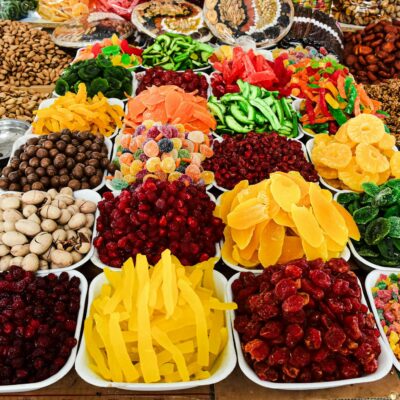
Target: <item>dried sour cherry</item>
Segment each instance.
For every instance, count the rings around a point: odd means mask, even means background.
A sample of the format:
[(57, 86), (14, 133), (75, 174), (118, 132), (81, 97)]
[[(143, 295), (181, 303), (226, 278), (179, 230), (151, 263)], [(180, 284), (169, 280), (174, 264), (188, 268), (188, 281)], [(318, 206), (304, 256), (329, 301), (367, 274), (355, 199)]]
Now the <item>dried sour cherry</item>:
[(377, 207), (371, 206), (365, 206), (354, 211), (353, 215), (354, 221), (358, 224), (365, 224), (371, 221), (377, 217), (379, 213), (379, 209)]
[(389, 220), (384, 218), (380, 217), (369, 223), (366, 230), (364, 237), (365, 242), (369, 245), (376, 245), (388, 235), (390, 231), (390, 224)]

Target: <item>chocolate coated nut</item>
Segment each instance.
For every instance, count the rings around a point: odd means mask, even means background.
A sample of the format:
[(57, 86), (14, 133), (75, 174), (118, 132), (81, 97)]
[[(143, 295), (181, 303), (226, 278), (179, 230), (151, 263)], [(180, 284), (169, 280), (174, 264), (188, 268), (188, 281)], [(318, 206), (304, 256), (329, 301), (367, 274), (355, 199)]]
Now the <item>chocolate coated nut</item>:
[(400, 60), (396, 61), (394, 65), (397, 70), (400, 71)]

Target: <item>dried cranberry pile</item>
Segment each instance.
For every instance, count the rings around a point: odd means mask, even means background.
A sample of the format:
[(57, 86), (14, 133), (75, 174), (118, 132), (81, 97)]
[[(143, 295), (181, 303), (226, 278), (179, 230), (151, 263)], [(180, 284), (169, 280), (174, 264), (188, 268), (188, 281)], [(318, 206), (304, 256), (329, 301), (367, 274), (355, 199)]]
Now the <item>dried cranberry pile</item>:
[(205, 170), (210, 170), (214, 172), (216, 181), (219, 186), (228, 189), (232, 189), (236, 184), (242, 180), (247, 179), (250, 184), (255, 184), (269, 177), (270, 173), (278, 171), (286, 172), (293, 171), (299, 171), (306, 181), (318, 182), (318, 174), (313, 164), (308, 162), (305, 157), (300, 143), (286, 138), (275, 133), (261, 134), (255, 133), (250, 133), (246, 135), (236, 135), (233, 137), (229, 135), (224, 135), (224, 141), (220, 142), (214, 141), (213, 146), (214, 152), (214, 156), (204, 161), (202, 165)]
[(259, 277), (251, 273), (241, 273), (240, 278), (233, 283), (232, 287), (234, 298), (238, 305), (234, 327), (239, 332), (245, 357), (260, 379), (275, 382), (308, 382), (329, 381), (354, 378), (375, 372), (378, 367), (377, 359), (381, 350), (378, 340), (379, 332), (376, 328), (372, 314), (368, 313), (368, 306), (361, 304), (361, 289), (355, 276), (344, 259), (333, 259), (325, 263), (320, 259), (311, 262), (301, 259), (282, 265), (277, 265), (267, 268)]
[(43, 277), (37, 276), (32, 272), (27, 272), (18, 267), (13, 266), (10, 270), (0, 274), (0, 385), (31, 383), (44, 380), (58, 372), (66, 364), (72, 349), (78, 343), (74, 337), (78, 312), (80, 307), (80, 280), (76, 276), (70, 279), (68, 273), (62, 272), (59, 277), (51, 273)]
[(236, 93), (240, 92), (240, 88), (239, 87), (236, 83), (232, 84), (226, 84), (222, 74), (220, 73), (214, 73), (211, 77), (211, 83), (212, 91), (213, 95), (217, 97), (218, 98), (222, 97), (224, 94), (229, 93)]
[(97, 249), (102, 262), (113, 267), (121, 267), (125, 260), (140, 253), (146, 255), (150, 263), (154, 265), (159, 261), (162, 252), (166, 249), (170, 249), (183, 265), (192, 265), (205, 260), (215, 255), (215, 244), (222, 239), (224, 226), (222, 220), (213, 216), (215, 205), (210, 199), (205, 190), (204, 186), (186, 185), (182, 181), (166, 182), (150, 178), (143, 183), (132, 185), (129, 190), (123, 190), (121, 194), (116, 197), (109, 191), (104, 194), (104, 199), (99, 204), (100, 215), (97, 220), (97, 227), (98, 235), (93, 242)]
[(207, 99), (208, 83), (204, 75), (200, 75), (190, 70), (186, 70), (185, 72), (181, 72), (165, 70), (160, 67), (155, 67), (153, 68), (147, 69), (136, 91), (136, 95), (138, 94), (147, 88), (153, 86), (174, 85), (179, 87), (190, 93), (197, 90), (199, 95)]

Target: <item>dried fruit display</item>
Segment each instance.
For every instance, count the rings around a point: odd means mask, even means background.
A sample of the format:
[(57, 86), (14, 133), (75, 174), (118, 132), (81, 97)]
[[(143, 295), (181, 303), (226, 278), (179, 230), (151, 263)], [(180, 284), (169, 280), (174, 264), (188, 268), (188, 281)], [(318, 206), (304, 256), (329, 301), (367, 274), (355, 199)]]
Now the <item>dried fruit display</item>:
[(234, 322), (234, 327), (240, 336), (244, 357), (260, 379), (273, 382), (299, 382), (304, 383), (350, 379), (374, 373), (378, 367), (378, 359), (381, 349), (378, 339), (380, 335), (376, 328), (374, 319), (361, 299), (362, 290), (355, 274), (349, 270), (349, 265), (342, 259), (332, 259), (326, 263), (319, 259), (309, 262), (304, 259), (299, 259), (283, 265), (275, 265), (256, 275), (249, 272), (241, 273), (239, 278), (232, 285), (233, 297), (238, 306)]
[(14, 265), (10, 270), (0, 274), (0, 290), (1, 294), (0, 305), (1, 330), (0, 335), (2, 354), (0, 358), (0, 385), (9, 385), (42, 381), (56, 374), (66, 363), (72, 350), (78, 342), (74, 337), (80, 305), (80, 279), (76, 277), (70, 277), (66, 271), (57, 277), (54, 273), (43, 276), (37, 276), (34, 272), (25, 271)]
[(136, 90), (136, 95), (137, 95), (148, 88), (154, 85), (155, 86), (174, 85), (183, 89), (188, 93), (195, 93), (207, 99), (208, 95), (208, 89), (209, 85), (205, 76), (199, 73), (196, 73), (191, 70), (186, 70), (185, 72), (171, 71), (167, 71), (160, 67), (149, 68), (143, 73), (136, 74), (136, 78), (139, 83), (138, 87)]
[(125, 133), (133, 133), (135, 129), (145, 121), (150, 120), (156, 121), (163, 124), (182, 124), (187, 131), (200, 131), (207, 133), (216, 128), (216, 122), (214, 118), (207, 108), (207, 102), (205, 98), (191, 93), (186, 93), (184, 89), (173, 85), (166, 85), (161, 87), (153, 86), (145, 90), (135, 97), (129, 99), (125, 119)]
[(345, 37), (346, 41), (345, 52), (345, 62), (348, 67), (357, 80), (362, 82), (371, 83), (392, 78), (398, 78), (400, 75), (400, 20), (394, 20), (393, 22), (385, 21), (381, 21), (368, 25), (363, 31), (354, 33), (346, 33)]
[(397, 359), (400, 359), (400, 325), (399, 310), (400, 306), (398, 297), (400, 288), (399, 285), (400, 274), (393, 273), (389, 275), (383, 274), (380, 275), (371, 291), (374, 299), (374, 304), (382, 326), (389, 342), (391, 348)]
[(362, 186), (364, 193), (359, 194), (355, 193), (341, 193), (338, 197), (338, 202), (344, 206), (353, 217), (361, 233), (361, 238), (359, 242), (353, 244), (360, 256), (375, 264), (383, 266), (400, 266), (400, 211), (398, 207), (400, 200), (400, 179), (388, 180), (385, 184), (379, 186), (373, 183), (364, 183)]
[(277, 263), (283, 263), (305, 256), (310, 260), (320, 258), (327, 260), (340, 255), (349, 239), (359, 240), (360, 235), (357, 227), (351, 216), (343, 207), (333, 200), (330, 192), (321, 188), (315, 183), (306, 182), (297, 170), (286, 173), (280, 172), (271, 173), (269, 179), (254, 185), (249, 185), (247, 181), (240, 181), (232, 191), (223, 193), (218, 207), (215, 213), (226, 225), (224, 232), (225, 240), (222, 249), (222, 258), (230, 264), (252, 268), (260, 265), (265, 268)]
[(42, 17), (46, 20), (61, 23), (81, 16), (85, 16), (89, 14), (89, 0), (38, 0), (38, 8), (37, 10), (41, 17)]
[(100, 92), (92, 98), (88, 98), (85, 84), (81, 83), (76, 94), (71, 92), (66, 93), (66, 95), (55, 99), (53, 103), (48, 107), (35, 111), (37, 117), (32, 125), (33, 133), (41, 135), (48, 134), (52, 132), (59, 132), (66, 129), (83, 132), (85, 131), (106, 136), (110, 136), (115, 132), (116, 128), (122, 128), (123, 109), (119, 104), (114, 105), (110, 104), (108, 99)]
[[(147, 383), (162, 382), (178, 382), (210, 378), (212, 369), (226, 346), (228, 337), (224, 311), (236, 309), (235, 303), (225, 303), (217, 298), (214, 287), (213, 267), (217, 259), (214, 258), (188, 268), (183, 267), (175, 256), (171, 256), (170, 250), (164, 250), (159, 261), (154, 267), (150, 267), (146, 257), (140, 254), (137, 255), (135, 264), (131, 258), (124, 263), (121, 271), (115, 272), (105, 269), (106, 283), (102, 286), (100, 294), (94, 299), (93, 304), (105, 304), (105, 307), (92, 307), (84, 325), (84, 336), (91, 369), (105, 380), (115, 382), (143, 382)], [(117, 301), (107, 301), (111, 298)]]
[(213, 155), (213, 151), (210, 146), (212, 139), (212, 135), (207, 135), (200, 131), (186, 132), (183, 125), (163, 125), (157, 124), (152, 121), (148, 121), (138, 127), (133, 135), (123, 134), (116, 139), (117, 150), (116, 157), (113, 161), (118, 169), (112, 177), (111, 185), (114, 189), (119, 190), (128, 187), (130, 183), (145, 181), (151, 177), (156, 179), (172, 181), (180, 179), (197, 184), (210, 185), (214, 180), (214, 174), (204, 169), (202, 164), (206, 158)]
[(103, 195), (103, 199), (98, 205), (100, 215), (97, 220), (97, 230), (98, 234), (94, 241), (101, 261), (107, 265), (119, 268), (125, 260), (140, 253), (146, 255), (150, 263), (154, 265), (159, 261), (162, 252), (168, 247), (183, 265), (192, 265), (215, 256), (216, 252), (216, 245), (223, 237), (224, 224), (220, 218), (213, 216), (215, 205), (207, 194), (204, 186), (187, 185), (182, 180), (169, 182), (149, 178), (143, 183), (133, 183), (128, 190), (123, 190), (120, 195), (114, 196), (111, 192), (107, 192)]
[(231, 190), (238, 183), (243, 180), (247, 180), (251, 184), (255, 184), (269, 177), (269, 174), (276, 171), (286, 172), (293, 171), (298, 171), (307, 181), (318, 182), (318, 175), (312, 163), (308, 162), (306, 159), (300, 142), (288, 139), (275, 133), (265, 134), (250, 133), (246, 135), (235, 135), (233, 138), (225, 134), (222, 142), (214, 141), (213, 146), (214, 154), (211, 158), (207, 158), (202, 164), (204, 169), (213, 171), (215, 174), (215, 179), (218, 186)]
[(380, 102), (370, 99), (361, 84), (357, 84), (345, 66), (340, 64), (332, 58), (328, 57), (323, 59), (306, 59), (295, 64), (288, 65), (288, 69), (293, 72), (291, 79), (287, 87), (291, 89), (291, 94), (304, 99), (301, 105), (301, 122), (306, 131), (311, 134), (322, 133), (335, 134), (340, 126), (347, 122), (347, 120), (362, 113), (379, 114)]
[(298, 116), (292, 105), (292, 99), (281, 97), (279, 100), (279, 91), (272, 92), (240, 80), (236, 82), (240, 88), (239, 93), (227, 93), (218, 100), (215, 96), (210, 96), (208, 103), (208, 108), (217, 120), (217, 125), (215, 131), (220, 134), (226, 133), (232, 135), (254, 131), (259, 133), (275, 131), (282, 135), (290, 138), (297, 137), (299, 133), (298, 128)]
[(317, 135), (314, 140), (314, 144), (311, 154), (312, 161), (321, 177), (334, 187), (340, 189), (349, 189), (359, 192), (363, 191), (362, 183), (371, 182), (379, 185), (384, 183), (391, 177), (400, 177), (400, 154), (393, 150), (395, 143), (395, 136), (385, 132), (385, 128), (381, 119), (369, 114), (361, 114), (342, 125), (335, 136)]

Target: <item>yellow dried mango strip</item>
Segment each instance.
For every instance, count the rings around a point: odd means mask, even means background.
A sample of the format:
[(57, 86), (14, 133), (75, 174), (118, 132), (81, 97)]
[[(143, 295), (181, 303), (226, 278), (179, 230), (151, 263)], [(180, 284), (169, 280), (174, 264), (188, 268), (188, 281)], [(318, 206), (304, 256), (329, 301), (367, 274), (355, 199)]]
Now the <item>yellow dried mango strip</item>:
[(114, 292), (110, 299), (108, 300), (104, 306), (103, 311), (104, 314), (109, 314), (113, 312), (117, 308), (118, 304), (122, 301), (123, 295), (123, 286), (119, 285)]
[(210, 353), (217, 355), (219, 352), (221, 345), (221, 339), (220, 330), (223, 326), (224, 322), (224, 314), (220, 311), (215, 311), (210, 314), (209, 320), (211, 321), (210, 326), (209, 340), (210, 344)]
[(126, 382), (133, 382), (138, 381), (139, 375), (136, 369), (132, 363), (129, 357), (125, 342), (120, 328), (119, 321), (119, 317), (118, 313), (111, 313), (109, 320), (109, 334), (111, 339), (111, 346), (114, 352), (115, 356), (122, 371), (124, 375)]
[(171, 262), (170, 251), (166, 249), (162, 254), (161, 258), (163, 267), (163, 275), (162, 290), (166, 311), (166, 319), (170, 318), (174, 312), (178, 297), (178, 291), (176, 281), (176, 270), (175, 263)]
[(214, 257), (200, 264), (200, 268), (204, 269), (204, 272), (203, 279), (202, 283), (205, 288), (209, 289), (213, 292), (215, 291), (214, 278), (214, 267), (218, 260), (216, 257)]
[(93, 326), (94, 320), (90, 317), (85, 320), (84, 325), (84, 335), (86, 343), (86, 347), (89, 355), (93, 360), (98, 372), (104, 379), (109, 380), (111, 377), (106, 361), (101, 350), (97, 346), (93, 337)]
[(185, 359), (183, 355), (179, 350), (171, 341), (167, 334), (166, 334), (156, 327), (153, 327), (151, 332), (152, 336), (159, 345), (171, 353), (172, 357), (176, 364), (180, 377), (182, 381), (189, 381), (189, 375), (186, 364)]
[(159, 289), (161, 288), (163, 277), (162, 263), (161, 260), (153, 267), (153, 271), (150, 284), (150, 292), (149, 303), (150, 313), (152, 314), (157, 305), (157, 301), (159, 294)]
[(134, 284), (135, 274), (134, 266), (132, 258), (129, 258), (123, 265), (122, 272), (123, 278), (122, 276), (123, 284), (123, 296), (122, 300), (125, 308), (128, 313), (132, 310), (132, 301)]
[(122, 276), (120, 272), (121, 271), (113, 271), (106, 267), (104, 270), (103, 269), (105, 275), (111, 286), (114, 290), (121, 284), (122, 280)]
[(189, 285), (188, 283), (181, 279), (179, 279), (178, 283), (178, 287), (180, 290), (181, 295), (182, 295), (191, 308), (195, 316), (196, 322), (196, 334), (198, 347), (197, 360), (199, 365), (204, 366), (209, 366), (209, 343), (207, 331), (207, 322), (205, 316), (204, 310), (201, 301), (197, 295)]
[(179, 341), (183, 341), (191, 339), (196, 338), (196, 325), (191, 325), (180, 328), (170, 332), (169, 336), (174, 339), (175, 342)]

